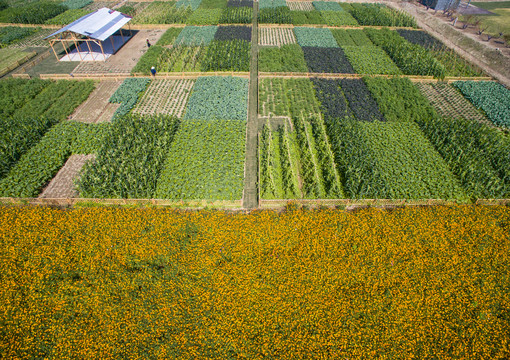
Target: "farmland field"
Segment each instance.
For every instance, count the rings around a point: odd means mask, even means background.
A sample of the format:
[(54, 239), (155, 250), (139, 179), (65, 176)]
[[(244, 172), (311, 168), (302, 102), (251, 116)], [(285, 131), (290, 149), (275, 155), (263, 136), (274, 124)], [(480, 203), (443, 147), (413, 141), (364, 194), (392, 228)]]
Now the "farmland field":
[[(298, 2), (281, 0), (262, 0), (255, 9), (251, 0), (181, 0), (145, 3), (125, 2), (120, 9), (133, 16), (133, 23), (162, 34), (159, 24), (168, 29), (148, 49), (143, 40), (138, 63), (127, 70), (134, 76), (128, 77), (109, 99), (95, 105), (93, 96), (71, 116), (73, 109), (87, 97), (93, 85), (61, 86), (33, 81), (27, 87), (23, 81), (16, 84), (29, 97), (0, 102), (0, 109), (9, 120), (2, 126), (17, 145), (9, 154), (11, 141), (6, 140), (2, 151), (6, 154), (3, 177), (16, 168), (8, 183), (14, 190), (5, 190), (5, 194), (23, 193), (35, 196), (70, 154), (94, 155), (79, 183), (80, 196), (147, 198), (155, 196), (199, 200), (201, 195), (216, 199), (240, 201), (251, 180), (259, 199), (425, 199), (434, 198), (467, 202), (480, 198), (506, 198), (510, 192), (508, 149), (508, 89), (492, 81), (467, 81), (466, 77), (483, 76), (483, 72), (417, 26), (413, 18), (384, 5), (319, 1)], [(190, 136), (197, 136), (197, 129), (205, 129), (201, 141), (232, 141), (238, 147), (230, 152), (237, 158), (229, 165), (225, 157), (212, 161), (202, 172), (198, 168), (213, 148), (197, 147), (194, 182), (187, 185), (179, 182), (178, 173), (191, 174), (182, 161), (198, 143), (190, 141)], [(47, 174), (23, 191), (15, 182), (35, 156), (31, 149), (49, 149), (58, 139), (58, 129), (62, 130), (62, 148), (49, 172), (35, 162), (34, 167)], [(54, 23), (63, 23), (100, 5), (86, 0), (69, 0), (63, 9), (53, 4), (36, 17), (20, 19)], [(0, 32), (0, 39), (6, 55), (24, 51), (31, 39), (39, 38), (44, 31), (34, 27), (8, 27)], [(224, 180), (226, 188), (215, 188), (210, 172), (225, 165), (236, 167), (235, 180)], [(58, 123), (69, 118), (86, 122), (105, 121), (112, 124), (104, 127), (61, 126), (49, 134)], [(234, 127), (216, 139), (212, 131), (224, 122)], [(133, 153), (118, 139), (131, 131)], [(244, 177), (239, 169), (245, 162), (247, 167), (245, 189), (238, 181)], [(453, 75), (461, 80), (447, 84), (435, 80), (448, 80)], [(17, 12), (11, 9), (0, 14), (7, 17)], [(152, 65), (158, 72), (154, 78), (149, 77)], [(246, 143), (237, 134), (246, 130)], [(199, 190), (201, 178), (208, 190)], [(190, 193), (178, 192), (189, 185)], [(428, 76), (434, 79), (414, 79), (418, 76)], [(31, 125), (35, 133), (26, 136)]]
[(179, 118), (181, 118), (184, 113), (191, 90), (194, 84), (194, 80), (153, 80), (133, 110), (134, 113), (138, 113), (143, 115), (148, 114), (164, 114), (173, 115)]

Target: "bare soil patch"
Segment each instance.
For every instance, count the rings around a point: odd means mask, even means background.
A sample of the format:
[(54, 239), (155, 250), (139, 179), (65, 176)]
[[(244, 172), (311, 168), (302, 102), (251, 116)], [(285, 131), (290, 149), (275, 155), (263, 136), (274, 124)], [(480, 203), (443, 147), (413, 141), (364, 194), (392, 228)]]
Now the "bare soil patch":
[(72, 155), (67, 161), (66, 163), (43, 191), (39, 197), (42, 198), (74, 198), (78, 196), (78, 193), (74, 186), (74, 182), (79, 176), (81, 170), (87, 161), (95, 159), (95, 155)]
[(122, 81), (101, 81), (86, 101), (79, 106), (71, 116), (70, 119), (81, 122), (90, 123), (109, 121), (114, 111), (118, 108), (119, 104), (110, 104), (108, 101), (117, 88), (122, 84)]

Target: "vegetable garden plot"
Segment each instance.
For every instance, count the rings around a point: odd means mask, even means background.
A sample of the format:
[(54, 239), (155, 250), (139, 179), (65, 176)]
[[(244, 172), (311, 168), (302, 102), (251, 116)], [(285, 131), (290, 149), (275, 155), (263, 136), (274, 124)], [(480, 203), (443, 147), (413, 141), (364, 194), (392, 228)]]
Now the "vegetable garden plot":
[(449, 84), (433, 83), (419, 83), (415, 84), (434, 107), (442, 116), (452, 118), (463, 118), (476, 121), (484, 122), (488, 121), (487, 117), (480, 111), (473, 106), (467, 99), (463, 97), (461, 93)]
[[(0, 119), (5, 119), (12, 116), (27, 103), (31, 101), (48, 86), (53, 83), (47, 80), (33, 79), (28, 80), (24, 79), (7, 78), (0, 81), (0, 92), (3, 96), (0, 96)], [(35, 114), (35, 116), (39, 116), (41, 114)]]
[[(159, 58), (157, 70), (161, 72), (193, 72), (202, 71), (204, 62), (205, 62), (208, 50), (208, 47), (204, 46), (189, 46), (182, 45), (173, 47), (169, 50), (166, 49)], [(150, 69), (146, 69), (147, 73)]]
[(215, 35), (215, 40), (232, 40), (236, 39), (240, 40), (251, 41), (251, 36), (252, 28), (247, 26), (220, 26), (217, 31)]
[(307, 72), (308, 70), (305, 60), (302, 48), (296, 44), (290, 44), (277, 48), (278, 47), (264, 48), (260, 49), (258, 57), (259, 65), (258, 70), (262, 72)]
[(320, 47), (331, 48), (338, 47), (337, 43), (330, 30), (326, 28), (317, 28), (299, 27), (295, 27), (294, 30), (298, 44), (303, 47)]
[(69, 9), (79, 9), (84, 7), (92, 3), (94, 1), (90, 0), (67, 0), (63, 2), (61, 4)]
[(398, 34), (411, 43), (421, 46), (425, 48), (430, 49), (436, 48), (444, 46), (442, 43), (431, 35), (424, 31), (419, 31), (404, 29), (397, 29)]
[(83, 170), (78, 186), (80, 196), (94, 198), (153, 198), (157, 180), (167, 155), (170, 145), (179, 126), (178, 118), (163, 115), (153, 116), (126, 115), (115, 119), (99, 151), (95, 162), (87, 164)]
[(324, 47), (302, 47), (306, 63), (310, 73), (336, 73), (353, 74), (355, 72), (342, 49), (337, 47), (330, 48)]
[[(55, 31), (52, 29), (46, 29), (36, 28), (37, 30), (32, 34), (22, 39), (17, 40), (16, 42), (9, 45), (12, 48), (19, 48), (23, 49), (29, 47), (48, 47), (48, 41), (44, 39)], [(29, 28), (23, 28), (26, 29), (31, 29)]]
[(266, 46), (280, 46), (288, 44), (296, 44), (296, 39), (292, 28), (259, 28), (259, 32), (258, 37), (259, 41), (259, 45)]
[(372, 123), (362, 123), (365, 137), (364, 138), (377, 165), (377, 170), (381, 173), (387, 193), (387, 198), (396, 199), (453, 199), (466, 200), (467, 197), (459, 181), (455, 177), (444, 160), (425, 137), (417, 125), (413, 123), (391, 122), (386, 123), (374, 122)]
[(321, 11), (343, 11), (343, 9), (340, 5), (339, 3), (330, 1), (313, 1), (313, 6), (316, 10)]
[(474, 106), (484, 111), (487, 116), (495, 125), (510, 128), (510, 91), (500, 84), (495, 82), (483, 81), (484, 82), (460, 81), (454, 83), (454, 85), (463, 93), (466, 98), (472, 102)]
[(207, 50), (207, 52), (201, 66), (201, 71), (229, 71), (248, 72), (250, 65), (250, 42), (236, 39), (237, 40), (229, 40), (225, 41), (213, 40)]
[(253, 9), (250, 7), (228, 7), (224, 9), (223, 8), (219, 22), (219, 23), (224, 24), (251, 24), (253, 16)]
[(366, 78), (365, 81), (376, 98), (385, 117), (391, 121), (415, 121), (449, 166), (454, 175), (459, 179), (468, 196), (476, 198), (507, 198), (510, 182), (510, 159), (508, 155), (510, 148), (510, 140), (499, 130), (484, 124), (470, 120), (439, 118), (428, 101), (412, 83), (409, 79), (399, 78), (388, 79), (376, 78)]
[(181, 24), (186, 22), (186, 20), (192, 13), (191, 7), (179, 8), (175, 7), (175, 2), (163, 2), (157, 1), (152, 3), (140, 13), (136, 14), (132, 21), (133, 24), (171, 24), (176, 23)]
[(179, 34), (175, 42), (176, 46), (177, 45), (198, 46), (203, 45), (209, 45), (214, 38), (218, 27), (216, 26), (186, 26)]
[(195, 10), (191, 16), (186, 20), (186, 24), (191, 25), (216, 25), (220, 23), (220, 19), (222, 15), (222, 9), (204, 9), (200, 8)]
[(311, 1), (287, 1), (287, 7), (292, 11), (312, 11), (314, 10), (314, 6), (313, 6)]
[(402, 73), (398, 67), (393, 62), (384, 51), (383, 49), (375, 46), (346, 46), (342, 47), (346, 57), (352, 66), (355, 73), (362, 74), (374, 74), (397, 75)]
[(37, 144), (33, 146), (25, 153), (21, 157), (9, 171), (5, 177), (0, 180), (0, 197), (33, 197), (37, 196), (42, 188), (48, 181), (52, 179), (71, 154), (71, 145), (75, 138), (82, 124), (70, 121), (60, 123), (51, 128), (42, 138)]
[(200, 5), (202, 0), (178, 0), (175, 6), (178, 8), (182, 8), (191, 7), (193, 11), (194, 10), (198, 10), (197, 9)]
[(337, 42), (340, 47), (349, 46), (373, 46), (373, 44), (362, 29), (330, 29)]
[(291, 12), (292, 22), (293, 25), (299, 25), (320, 24), (324, 24), (326, 23), (321, 14), (321, 12), (313, 10), (314, 11), (293, 11)]
[(321, 15), (325, 22), (329, 26), (359, 26), (358, 22), (353, 18), (351, 14), (345, 11), (320, 11)]
[(173, 45), (175, 40), (183, 29), (181, 28), (170, 28), (161, 36), (156, 44), (158, 46), (162, 46)]
[(181, 118), (184, 113), (191, 90), (196, 80), (188, 79), (182, 79), (180, 80), (153, 80), (133, 110), (133, 113), (144, 115), (164, 114), (171, 115)]
[(163, 199), (188, 200), (200, 199), (215, 200), (236, 200), (241, 199), (243, 190), (245, 150), (246, 122), (233, 120), (189, 120), (183, 121), (167, 154), (166, 162), (159, 178), (154, 197)]
[(147, 78), (128, 78), (124, 80), (124, 81), (109, 99), (109, 103), (118, 103), (122, 105), (114, 112), (113, 118), (120, 117), (126, 115), (134, 107), (138, 100), (139, 94), (143, 92), (147, 87), (151, 80)]
[(267, 78), (261, 80), (259, 84), (259, 113), (263, 116), (302, 116), (309, 117), (320, 114), (320, 105), (315, 95), (314, 87), (309, 79), (301, 79)]
[(228, 0), (227, 5), (227, 7), (246, 7), (253, 8), (253, 0)]
[(418, 27), (414, 18), (403, 11), (397, 11), (387, 7), (387, 6), (380, 4), (364, 4), (352, 3), (348, 7), (349, 11), (358, 22), (360, 25), (384, 26), (412, 27), (417, 28)]
[(64, 25), (70, 24), (71, 23), (80, 18), (86, 15), (91, 12), (87, 9), (70, 9), (52, 18), (45, 21), (45, 24)]
[(56, 2), (46, 1), (36, 1), (38, 2), (27, 3), (23, 3), (18, 6), (8, 7), (5, 9), (0, 11), (0, 23), (34, 24), (44, 24), (45, 21), (56, 16), (61, 13), (67, 10), (67, 8)]
[(259, 9), (268, 9), (266, 8), (272, 9), (282, 7), (286, 7), (287, 5), (286, 0), (259, 0)]
[(33, 34), (39, 30), (39, 28), (21, 27), (10, 26), (0, 27), (0, 47), (4, 47), (20, 41)]
[(325, 119), (326, 123), (336, 119), (352, 118), (353, 116), (352, 112), (344, 95), (339, 86), (339, 81), (331, 79), (313, 78), (312, 80), (319, 103), (321, 104), (320, 109)]
[(247, 120), (248, 83), (248, 79), (236, 77), (228, 77), (212, 76), (210, 77), (199, 77), (194, 86), (187, 107), (184, 119), (218, 120)]
[(362, 79), (341, 79), (339, 83), (351, 110), (357, 120), (369, 122), (374, 121), (385, 121), (385, 120), (379, 109), (378, 105)]
[(259, 8), (258, 17), (258, 23), (261, 24), (265, 23), (270, 24), (292, 24), (291, 10), (287, 7), (277, 7), (275, 8)]
[(382, 47), (388, 54), (399, 68), (407, 75), (416, 75), (433, 76), (440, 79), (445, 78), (447, 70), (444, 65), (437, 61), (429, 51), (418, 45), (412, 44), (407, 41), (395, 32), (386, 28), (381, 30), (369, 29), (365, 29), (365, 31), (374, 44)]

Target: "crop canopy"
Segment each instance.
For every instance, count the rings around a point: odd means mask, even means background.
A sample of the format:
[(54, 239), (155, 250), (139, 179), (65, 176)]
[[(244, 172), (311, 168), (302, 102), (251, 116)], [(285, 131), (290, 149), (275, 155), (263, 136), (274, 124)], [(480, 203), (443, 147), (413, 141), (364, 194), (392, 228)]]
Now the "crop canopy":
[(107, 8), (102, 8), (84, 16), (45, 38), (46, 39), (67, 31), (77, 33), (92, 39), (103, 41), (112, 35), (132, 19), (132, 17)]

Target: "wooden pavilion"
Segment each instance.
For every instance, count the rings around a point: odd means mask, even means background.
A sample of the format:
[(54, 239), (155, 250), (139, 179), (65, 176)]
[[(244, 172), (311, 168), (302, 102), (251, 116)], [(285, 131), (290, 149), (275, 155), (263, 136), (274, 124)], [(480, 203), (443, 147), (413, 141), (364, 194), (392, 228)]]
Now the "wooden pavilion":
[[(122, 32), (122, 27), (130, 21), (132, 17), (107, 8), (102, 8), (86, 15), (48, 36), (50, 45), (58, 61), (60, 60), (74, 61), (75, 58), (81, 61), (93, 61), (97, 60), (98, 56), (102, 54), (102, 60), (106, 61), (109, 56), (113, 54), (129, 40), (132, 36), (132, 32), (129, 27), (127, 35)], [(61, 59), (59, 59), (54, 45), (61, 42), (67, 55)], [(76, 46), (72, 53), (68, 51), (68, 46)]]

